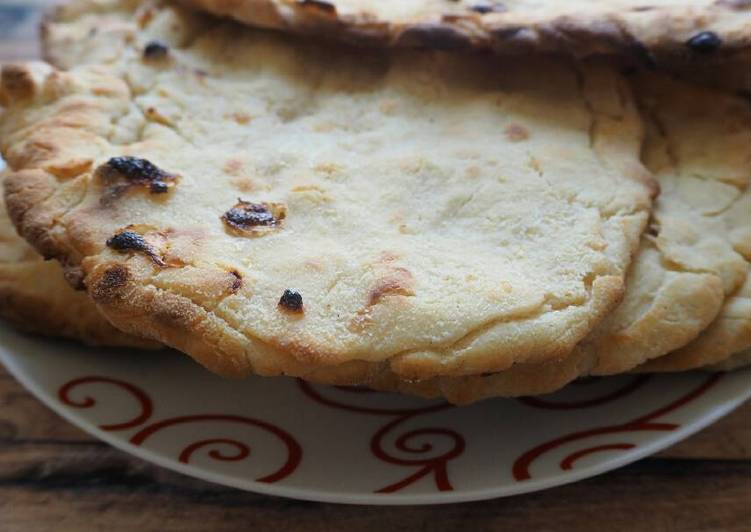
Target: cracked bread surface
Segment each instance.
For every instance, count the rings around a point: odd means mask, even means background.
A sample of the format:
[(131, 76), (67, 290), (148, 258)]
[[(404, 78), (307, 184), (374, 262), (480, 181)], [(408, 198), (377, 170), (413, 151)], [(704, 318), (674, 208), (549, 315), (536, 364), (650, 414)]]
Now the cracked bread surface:
[(748, 165), (751, 160), (751, 105), (729, 92), (694, 85), (672, 79), (664, 74), (642, 73), (630, 79), (649, 127), (642, 158), (660, 184), (661, 193), (655, 203), (649, 229), (643, 236), (641, 246), (627, 278), (625, 299), (582, 344), (582, 348), (593, 349), (598, 360), (591, 372), (597, 376), (629, 371), (640, 363), (651, 360), (658, 365), (674, 356), (665, 354), (713, 336), (714, 320), (731, 308), (745, 285), (748, 271), (747, 222), (738, 217), (730, 220), (731, 212), (743, 211), (747, 199)]
[[(727, 92), (699, 88), (677, 91), (669, 83), (654, 87), (651, 102), (647, 102), (668, 140), (668, 155), (680, 170), (680, 178), (672, 184), (683, 203), (712, 223), (713, 234), (722, 236), (738, 257), (742, 258), (747, 272), (751, 258), (751, 175), (748, 170), (751, 163), (751, 106), (746, 99)], [(729, 269), (725, 268), (724, 283), (726, 298), (715, 320), (694, 340), (666, 356), (655, 359), (641, 367), (639, 371), (681, 371), (721, 363), (737, 353), (751, 348), (751, 279), (746, 275), (729, 284)], [(721, 256), (716, 248), (706, 248), (700, 253), (680, 253), (680, 260), (667, 263), (669, 267), (688, 267), (698, 272), (705, 268), (698, 259), (709, 256), (716, 260)], [(697, 239), (684, 229), (684, 241), (693, 242)]]
[[(355, 52), (308, 44), (303, 48), (288, 38), (214, 21), (197, 25), (178, 43), (161, 34), (170, 56), (157, 64), (142, 56), (151, 36), (136, 30), (111, 64), (34, 74), (45, 66), (16, 66), (19, 81), (3, 88), (10, 111), (3, 120), (4, 150), (14, 172), (6, 191), (14, 218), (29, 241), (80, 271), (99, 308), (119, 327), (137, 329), (191, 354), (215, 372), (230, 375), (287, 373), (326, 382), (364, 382), (387, 370), (407, 380), (498, 372), (514, 365), (563, 359), (621, 297), (625, 272), (647, 217), (654, 186), (638, 160), (642, 126), (621, 76), (601, 64), (574, 65), (539, 57), (536, 61), (499, 60), (500, 69), (487, 70), (487, 57), (429, 52)], [(112, 158), (144, 159), (177, 178), (172, 190), (157, 194), (113, 171)], [(239, 205), (245, 218), (268, 220), (239, 235), (225, 225), (225, 214)], [(278, 304), (288, 288), (302, 295), (302, 312), (291, 312)], [(143, 27), (173, 16), (153, 7)], [(136, 247), (114, 248), (106, 243), (128, 241)], [(284, 205), (284, 219), (271, 212), (276, 204)], [(542, 67), (557, 83), (535, 76)]]

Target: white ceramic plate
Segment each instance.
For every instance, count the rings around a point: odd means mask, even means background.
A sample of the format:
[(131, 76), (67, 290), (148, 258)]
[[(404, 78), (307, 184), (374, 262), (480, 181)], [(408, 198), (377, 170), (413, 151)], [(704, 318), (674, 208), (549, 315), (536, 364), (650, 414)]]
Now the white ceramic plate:
[(458, 409), (439, 402), (359, 390), (306, 385), (294, 380), (254, 378), (243, 381), (226, 381), (207, 373), (186, 357), (173, 352), (146, 353), (83, 348), (75, 344), (30, 338), (0, 325), (0, 359), (12, 374), (53, 410), (91, 434), (131, 454), (182, 473), (218, 483), (257, 492), (318, 501), (375, 504), (432, 504), (485, 499), (539, 490), (589, 477), (621, 466), (662, 449), (703, 428), (751, 396), (751, 370), (724, 375), (699, 373), (647, 377), (629, 376), (583, 381), (560, 393), (540, 399), (487, 401)]

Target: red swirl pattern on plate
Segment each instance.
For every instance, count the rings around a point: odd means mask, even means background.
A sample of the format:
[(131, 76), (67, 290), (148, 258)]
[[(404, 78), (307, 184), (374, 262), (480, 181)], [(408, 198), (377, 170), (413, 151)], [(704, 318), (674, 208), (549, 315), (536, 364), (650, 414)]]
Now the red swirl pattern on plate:
[[(390, 453), (383, 444), (386, 437), (399, 426), (417, 416), (444, 410), (454, 407), (446, 402), (419, 408), (376, 408), (349, 404), (326, 397), (320, 393), (310, 384), (298, 379), (299, 386), (306, 395), (317, 403), (330, 407), (351, 412), (377, 415), (394, 416), (393, 420), (380, 428), (371, 438), (370, 449), (374, 456), (385, 463), (401, 466), (419, 468), (414, 472), (401, 480), (376, 490), (375, 493), (394, 493), (412, 484), (422, 478), (432, 473), (436, 487), (440, 491), (452, 491), (453, 487), (449, 478), (447, 466), (449, 462), (462, 454), (466, 446), (463, 436), (451, 429), (436, 427), (427, 427), (413, 430), (400, 434), (394, 442), (395, 449), (405, 454), (420, 455), (415, 458), (403, 458)], [(449, 439), (452, 445), (450, 449), (438, 456), (424, 456), (434, 450), (434, 445), (426, 440), (420, 445), (413, 443), (420, 438), (433, 437), (439, 436)], [(362, 393), (362, 389), (345, 387), (331, 388), (350, 393)]]
[[(454, 408), (449, 403), (439, 403), (417, 408), (387, 408), (358, 405), (330, 397), (303, 381), (296, 381), (304, 394), (318, 404), (343, 411), (392, 418), (374, 433), (370, 440), (370, 450), (373, 456), (384, 463), (413, 469), (405, 478), (373, 491), (377, 493), (395, 493), (431, 475), (437, 491), (450, 491), (454, 489), (449, 477), (448, 463), (464, 453), (466, 445), (464, 437), (452, 428), (430, 426), (399, 432), (406, 422), (419, 416)], [(70, 407), (85, 409), (95, 407), (99, 401), (81, 390), (93, 385), (105, 385), (128, 393), (138, 404), (138, 413), (123, 421), (101, 424), (98, 428), (110, 432), (138, 429), (128, 440), (132, 445), (141, 446), (153, 435), (174, 426), (207, 422), (235, 423), (259, 429), (274, 436), (285, 447), (286, 459), (278, 469), (257, 479), (258, 482), (273, 483), (288, 477), (299, 467), (303, 456), (302, 446), (288, 432), (269, 422), (244, 416), (223, 414), (204, 414), (177, 416), (153, 422), (154, 402), (144, 390), (126, 381), (103, 376), (85, 376), (68, 381), (58, 389), (58, 397), (62, 403)], [(518, 481), (531, 479), (531, 465), (543, 455), (569, 444), (602, 435), (655, 431), (669, 432), (680, 425), (660, 421), (659, 418), (685, 405), (703, 394), (721, 378), (721, 374), (712, 374), (694, 389), (664, 407), (627, 422), (575, 432), (539, 445), (520, 456), (513, 465), (513, 477)], [(231, 438), (218, 437), (200, 439), (185, 446), (178, 454), (177, 461), (188, 465), (200, 451), (215, 461), (234, 462), (248, 459), (252, 453), (250, 444)], [(648, 382), (649, 376), (635, 376), (631, 381), (600, 396), (573, 401), (556, 401), (545, 398), (521, 398), (520, 402), (531, 407), (552, 410), (584, 409), (616, 401), (641, 389)], [(571, 471), (579, 459), (596, 453), (632, 450), (637, 444), (617, 441), (577, 449), (562, 458), (559, 464), (560, 470)], [(353, 395), (378, 394), (372, 390), (348, 387), (326, 387), (331, 391)], [(448, 441), (450, 448), (442, 452), (436, 448), (439, 441)], [(577, 383), (586, 386), (588, 382)]]
[(199, 449), (206, 446), (221, 444), (234, 447), (237, 452), (235, 455), (222, 454), (218, 449), (213, 449), (209, 451), (208, 455), (217, 460), (224, 461), (239, 461), (247, 458), (250, 454), (251, 450), (249, 446), (241, 442), (234, 440), (222, 438), (217, 438), (198, 441), (190, 445), (183, 450), (179, 456), (179, 461), (183, 463), (189, 463), (191, 457), (194, 452)]
[[(697, 387), (683, 396), (663, 407), (648, 414), (622, 424), (594, 428), (569, 434), (542, 444), (526, 452), (515, 461), (512, 470), (514, 478), (518, 481), (527, 480), (531, 478), (530, 468), (533, 462), (543, 455), (566, 444), (606, 434), (627, 433), (645, 431), (672, 431), (680, 426), (676, 424), (655, 422), (658, 418), (683, 406), (702, 395), (716, 383), (721, 377), (720, 373), (710, 375)], [(563, 459), (560, 464), (561, 469), (568, 470), (572, 468), (575, 461), (584, 456), (598, 452), (610, 450), (623, 450), (635, 448), (632, 443), (619, 443), (604, 444), (586, 448), (573, 452)]]
[(87, 384), (106, 384), (121, 388), (128, 392), (132, 397), (138, 401), (140, 411), (138, 415), (127, 421), (115, 424), (107, 424), (99, 425), (99, 428), (106, 431), (118, 431), (136, 427), (144, 423), (149, 420), (153, 413), (153, 402), (149, 396), (141, 389), (124, 381), (102, 376), (89, 376), (72, 380), (62, 386), (58, 391), (58, 397), (61, 402), (66, 405), (78, 408), (91, 408), (97, 404), (96, 400), (89, 396), (85, 396), (80, 400), (76, 400), (71, 397), (71, 393), (76, 389)]
[(637, 445), (630, 443), (617, 443), (613, 444), (606, 444), (585, 449), (575, 452), (569, 455), (561, 461), (560, 466), (562, 470), (569, 470), (573, 469), (573, 464), (582, 457), (600, 452), (614, 450), (629, 450), (635, 448)]
[[(128, 391), (140, 404), (140, 414), (122, 423), (98, 425), (100, 429), (110, 432), (142, 427), (129, 441), (132, 445), (140, 446), (152, 435), (169, 427), (186, 423), (207, 422), (228, 422), (242, 424), (261, 429), (273, 435), (284, 444), (287, 454), (285, 462), (278, 470), (256, 479), (257, 482), (272, 483), (277, 482), (287, 477), (297, 469), (302, 459), (303, 454), (301, 446), (290, 434), (279, 427), (265, 421), (238, 415), (210, 414), (182, 416), (165, 419), (143, 427), (151, 418), (154, 411), (153, 402), (147, 393), (137, 386), (121, 380), (102, 376), (87, 376), (72, 380), (62, 385), (58, 391), (58, 396), (63, 404), (77, 408), (91, 408), (98, 402), (90, 396), (85, 396), (79, 400), (73, 399), (71, 395), (75, 389), (88, 384), (105, 384)], [(190, 444), (179, 453), (178, 460), (183, 463), (188, 463), (195, 452), (205, 447), (212, 446), (207, 455), (213, 459), (220, 461), (239, 461), (249, 457), (251, 453), (250, 446), (237, 440), (225, 438), (202, 439)], [(235, 454), (222, 453), (216, 446), (234, 447)]]
[[(257, 419), (235, 415), (227, 415), (210, 414), (206, 415), (193, 415), (170, 418), (147, 426), (131, 437), (129, 441), (133, 444), (139, 446), (152, 435), (168, 427), (188, 423), (212, 421), (232, 422), (256, 427), (275, 435), (286, 447), (287, 453), (287, 460), (278, 470), (268, 475), (256, 479), (257, 482), (274, 483), (290, 475), (300, 464), (302, 457), (302, 448), (291, 435), (274, 425)], [(182, 451), (180, 455), (181, 461), (189, 459), (192, 452), (201, 446), (219, 443), (215, 440), (204, 440), (192, 444)], [(250, 455), (250, 448), (241, 442), (234, 440), (223, 439), (221, 443), (233, 445), (239, 450), (239, 454)], [(209, 453), (212, 458), (227, 461), (227, 457), (215, 450)], [(229, 460), (237, 460), (241, 458), (229, 458)]]

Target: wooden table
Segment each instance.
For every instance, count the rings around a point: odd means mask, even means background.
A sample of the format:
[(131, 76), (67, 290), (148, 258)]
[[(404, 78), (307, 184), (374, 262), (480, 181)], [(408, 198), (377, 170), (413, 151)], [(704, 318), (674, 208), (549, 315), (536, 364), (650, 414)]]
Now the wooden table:
[[(500, 500), (433, 507), (382, 508), (311, 503), (251, 494), (195, 480), (158, 468), (100, 443), (51, 413), (0, 368), (0, 532), (35, 531), (76, 532), (93, 530), (181, 532), (239, 530), (313, 531), (336, 530), (369, 531), (459, 531), (510, 530), (601, 531), (751, 531), (751, 404), (690, 439), (657, 456), (597, 478), (539, 493)], [(29, 1), (0, 0), (0, 61), (37, 56), (38, 50), (35, 33), (38, 12)]]

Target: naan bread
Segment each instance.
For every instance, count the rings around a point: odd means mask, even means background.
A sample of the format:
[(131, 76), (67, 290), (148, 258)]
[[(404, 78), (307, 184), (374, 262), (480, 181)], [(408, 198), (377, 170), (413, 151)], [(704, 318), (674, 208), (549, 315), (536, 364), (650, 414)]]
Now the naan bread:
[[(624, 275), (647, 218), (653, 186), (638, 160), (642, 126), (622, 79), (608, 66), (543, 59), (498, 60), (489, 69), (487, 56), (418, 52), (383, 53), (336, 49), (210, 21), (157, 51), (138, 33), (109, 67), (81, 67), (66, 73), (28, 65), (5, 68), (3, 92), (11, 107), (2, 122), (3, 149), (14, 172), (6, 190), (12, 214), (27, 239), (80, 275), (101, 310), (120, 328), (142, 332), (187, 352), (211, 369), (228, 376), (290, 374), (327, 382), (366, 382), (391, 371), (402, 379), (463, 376), (502, 371), (516, 364), (560, 362), (622, 297)], [(161, 22), (166, 13), (158, 10), (141, 19), (144, 26)]]
[(182, 0), (187, 4), (254, 25), (378, 46), (420, 46), (446, 49), (487, 48), (506, 53), (510, 52), (551, 51), (572, 53), (579, 56), (614, 52), (649, 61), (669, 59), (673, 62), (722, 55), (748, 48), (751, 43), (751, 2), (744, 0), (599, 0), (562, 1), (558, 0)]
[(728, 359), (720, 363), (713, 366), (709, 366), (707, 369), (722, 371), (730, 371), (751, 365), (751, 350), (746, 350), (732, 356)]
[[(747, 278), (741, 289), (726, 300), (718, 317), (698, 338), (682, 348), (664, 357), (649, 362), (638, 369), (643, 372), (664, 372), (683, 371), (721, 363), (732, 357), (740, 351), (748, 349), (751, 344), (751, 279)], [(738, 202), (740, 208), (751, 209), (746, 200)]]
[[(659, 358), (668, 352), (684, 347), (708, 327), (697, 342), (707, 338), (715, 339), (713, 319), (734, 307), (748, 274), (747, 247), (751, 219), (733, 213), (751, 212), (747, 203), (751, 196), (748, 191), (751, 157), (751, 106), (744, 100), (731, 94), (672, 80), (666, 75), (649, 73), (633, 77), (634, 88), (650, 127), (643, 153), (644, 161), (660, 183), (661, 193), (656, 203), (649, 231), (643, 236), (641, 247), (627, 279), (627, 289), (624, 301), (580, 347), (595, 350), (598, 361), (591, 372), (597, 376), (632, 370), (637, 364), (652, 359), (655, 366), (675, 355)], [(727, 335), (741, 341), (741, 336), (727, 331)], [(725, 356), (742, 348), (735, 346)]]
[[(751, 142), (751, 105), (743, 98), (715, 91), (678, 91), (668, 84), (654, 89), (650, 109), (668, 138), (671, 157), (676, 160), (684, 177), (684, 183), (679, 192), (684, 202), (713, 220), (717, 225), (716, 234), (722, 236), (744, 260), (747, 268), (751, 257)], [(751, 348), (751, 278), (747, 277), (743, 283), (730, 292), (716, 320), (695, 340), (667, 356), (656, 359), (641, 367), (639, 371), (680, 371), (720, 363), (738, 352)], [(692, 254), (686, 254), (686, 260), (697, 258)], [(732, 285), (726, 282), (726, 289)]]
[(17, 235), (7, 215), (4, 202), (0, 201), (0, 317), (10, 321), (21, 330), (52, 336), (79, 340), (91, 345), (112, 346), (157, 347), (156, 343), (122, 333), (103, 318), (85, 292), (76, 292), (65, 280), (63, 270), (56, 261), (45, 261), (22, 239)]
[[(513, 369), (484, 377), (478, 376), (435, 378), (416, 383), (404, 380), (390, 372), (380, 372), (371, 385), (427, 395), (445, 395), (460, 403), (491, 395), (512, 395), (550, 392), (582, 374), (612, 374), (630, 370), (640, 363), (681, 347), (693, 339), (717, 316), (726, 295), (735, 292), (746, 276), (747, 264), (726, 239), (723, 224), (715, 219), (711, 211), (694, 205), (683, 197), (698, 192), (695, 173), (704, 170), (695, 158), (674, 156), (675, 131), (668, 133), (661, 127), (662, 121), (697, 123), (698, 136), (683, 132), (677, 140), (712, 147), (706, 151), (724, 152), (716, 169), (721, 175), (727, 168), (742, 168), (748, 134), (744, 104), (732, 96), (669, 80), (665, 75), (640, 76), (636, 91), (652, 118), (653, 126), (644, 151), (647, 164), (655, 171), (663, 187), (663, 194), (657, 203), (650, 233), (643, 237), (639, 253), (629, 273), (626, 299), (577, 349), (574, 354), (560, 361), (543, 364), (519, 364)], [(108, 11), (76, 9), (79, 2), (68, 6), (47, 25), (47, 51), (62, 67), (80, 61), (113, 63), (121, 58), (122, 42), (145, 39), (144, 33), (182, 46), (207, 21), (182, 10), (155, 10), (142, 7), (137, 20), (149, 19), (141, 29), (133, 23), (132, 6), (112, 3)], [(722, 200), (725, 195), (720, 182), (716, 191), (704, 190)], [(734, 140), (723, 146), (714, 146), (729, 136)], [(699, 107), (694, 102), (708, 102)]]
[[(673, 80), (664, 74), (643, 73), (632, 78), (633, 86), (650, 126), (643, 151), (644, 160), (659, 182), (662, 191), (655, 203), (649, 231), (643, 235), (640, 247), (627, 276), (627, 288), (623, 302), (562, 362), (514, 367), (514, 372), (506, 371), (492, 376), (409, 383), (389, 377), (383, 387), (433, 396), (447, 394), (462, 402), (469, 398), (493, 396), (493, 389), (500, 388), (508, 394), (520, 389), (531, 389), (543, 393), (583, 375), (607, 375), (626, 372), (653, 358), (655, 366), (676, 356), (665, 354), (706, 337), (711, 344), (716, 344), (716, 329), (722, 323), (730, 344), (722, 358), (698, 360), (697, 367), (721, 359), (746, 346), (741, 330), (749, 321), (713, 320), (738, 307), (749, 267), (743, 252), (748, 232), (742, 219), (737, 216), (726, 219), (730, 212), (751, 212), (743, 199), (747, 194), (748, 167), (751, 160), (751, 105), (734, 95)], [(745, 359), (735, 356), (727, 365), (739, 366)], [(730, 330), (728, 324), (738, 323), (736, 330)]]

